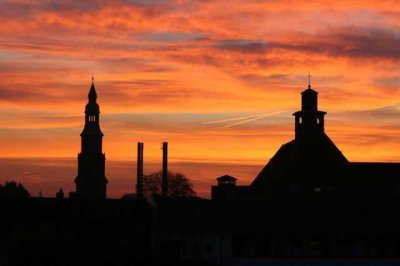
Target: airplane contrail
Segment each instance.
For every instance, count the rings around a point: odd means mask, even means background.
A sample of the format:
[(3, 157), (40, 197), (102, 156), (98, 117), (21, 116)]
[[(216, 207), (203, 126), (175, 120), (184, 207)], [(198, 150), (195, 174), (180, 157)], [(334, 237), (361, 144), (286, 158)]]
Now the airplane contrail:
[[(261, 115), (259, 114), (255, 115), (245, 116), (233, 118), (227, 119), (213, 121), (203, 123), (205, 124), (212, 124), (228, 122), (240, 120), (249, 119), (253, 118), (258, 117)], [(263, 113), (262, 115), (264, 115)]]
[(225, 126), (225, 128), (227, 128), (238, 125), (246, 123), (260, 119), (266, 117), (281, 113), (285, 112), (283, 111), (276, 111), (278, 112), (269, 113), (257, 116), (258, 117), (255, 117), (242, 121), (231, 124)]

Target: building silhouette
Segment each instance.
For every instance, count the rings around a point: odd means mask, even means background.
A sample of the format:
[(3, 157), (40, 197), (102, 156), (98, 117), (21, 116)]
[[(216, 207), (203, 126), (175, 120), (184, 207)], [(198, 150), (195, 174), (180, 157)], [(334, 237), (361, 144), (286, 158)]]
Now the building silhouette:
[(236, 200), (246, 198), (251, 198), (250, 193), (250, 187), (248, 186), (239, 186), (236, 184), (237, 180), (238, 179), (234, 177), (229, 175), (225, 175), (217, 178), (217, 186), (213, 186), (211, 187), (211, 191), (212, 199), (215, 200)]
[(85, 108), (85, 123), (84, 128), (81, 134), (81, 151), (78, 155), (78, 174), (75, 180), (76, 186), (76, 196), (80, 198), (93, 199), (106, 199), (106, 188), (108, 181), (105, 175), (105, 155), (102, 151), (102, 142), (103, 134), (100, 128), (100, 109), (97, 100), (97, 95), (93, 80), (88, 95), (88, 102)]
[(218, 178), (218, 185), (212, 188), (212, 198), (220, 200), (225, 198), (221, 195), (226, 195), (225, 199), (263, 199), (276, 196), (280, 197), (297, 195), (302, 196), (311, 196), (315, 194), (327, 194), (339, 196), (372, 197), (376, 197), (400, 195), (400, 163), (360, 162), (349, 162), (338, 148), (325, 132), (325, 117), (327, 113), (318, 109), (318, 93), (309, 86), (301, 94), (301, 110), (294, 113), (295, 121), (295, 138), (282, 146), (261, 171), (247, 188), (243, 186), (237, 186), (233, 183), (225, 184)]
[[(400, 217), (397, 212), (400, 201), (400, 163), (361, 163), (349, 162), (324, 131), (324, 118), (326, 113), (318, 110), (318, 94), (309, 86), (302, 94), (302, 109), (294, 114), (295, 120), (295, 138), (281, 147), (249, 186), (238, 186), (236, 177), (225, 175), (217, 178), (218, 184), (212, 187), (212, 199), (172, 197), (172, 193), (156, 196), (126, 197), (122, 199), (106, 199), (105, 157), (102, 151), (102, 134), (99, 123), (99, 109), (95, 87), (92, 82), (85, 111), (85, 126), (81, 135), (81, 151), (78, 156), (78, 175), (75, 180), (77, 188), (74, 197), (65, 198), (61, 188), (55, 198), (0, 198), (2, 217), (0, 221), (0, 265), (105, 265), (211, 265), (227, 266), (262, 265), (400, 265)], [(138, 191), (143, 194), (143, 143), (138, 144)], [(163, 152), (164, 171), (168, 170), (166, 148)], [(165, 182), (165, 193), (172, 183)]]
[(294, 113), (295, 121), (295, 139), (283, 145), (254, 180), (251, 185), (252, 191), (265, 195), (281, 195), (286, 193), (299, 194), (304, 194), (324, 192), (340, 192), (344, 189), (342, 184), (346, 171), (349, 162), (325, 132), (324, 128), (326, 112), (318, 110), (318, 93), (312, 89), (310, 84), (307, 89), (301, 93), (301, 110)]

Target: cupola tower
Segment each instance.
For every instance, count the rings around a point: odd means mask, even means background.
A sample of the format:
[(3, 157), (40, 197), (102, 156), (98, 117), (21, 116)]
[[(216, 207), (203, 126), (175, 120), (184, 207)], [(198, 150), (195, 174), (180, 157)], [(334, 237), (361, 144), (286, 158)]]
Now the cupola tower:
[(318, 92), (314, 91), (311, 87), (309, 84), (307, 89), (301, 93), (302, 99), (302, 107), (301, 111), (298, 111), (293, 114), (295, 117), (295, 140), (309, 140), (313, 139), (318, 138), (323, 135), (324, 131), (324, 117), (326, 114), (326, 112), (320, 111), (318, 109)]

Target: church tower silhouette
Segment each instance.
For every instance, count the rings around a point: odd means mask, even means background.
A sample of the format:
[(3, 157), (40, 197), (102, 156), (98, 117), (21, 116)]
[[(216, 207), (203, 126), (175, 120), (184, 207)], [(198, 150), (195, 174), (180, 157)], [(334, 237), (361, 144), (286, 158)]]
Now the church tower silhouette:
[(251, 185), (251, 189), (256, 192), (263, 195), (301, 194), (308, 195), (321, 192), (329, 192), (342, 193), (345, 187), (346, 177), (349, 162), (325, 132), (325, 116), (327, 113), (318, 109), (318, 92), (312, 89), (310, 83), (307, 89), (301, 93), (301, 110), (294, 113), (295, 121), (295, 139), (283, 145), (253, 181)]
[(308, 85), (308, 89), (302, 92), (302, 107), (301, 111), (298, 111), (293, 114), (295, 117), (295, 135), (296, 139), (310, 140), (311, 139), (319, 138), (323, 135), (324, 131), (324, 117), (326, 114), (326, 112), (318, 110), (318, 92), (317, 92), (311, 88), (311, 85)]
[(99, 111), (99, 106), (96, 101), (97, 99), (97, 95), (93, 80), (92, 78), (92, 82), (88, 96), (89, 101), (86, 105), (85, 110), (85, 125), (81, 135), (81, 151), (78, 155), (78, 174), (75, 180), (77, 197), (91, 199), (106, 199), (106, 186), (108, 181), (105, 175), (105, 155), (102, 151), (102, 142), (103, 134), (100, 128), (99, 119), (100, 109)]

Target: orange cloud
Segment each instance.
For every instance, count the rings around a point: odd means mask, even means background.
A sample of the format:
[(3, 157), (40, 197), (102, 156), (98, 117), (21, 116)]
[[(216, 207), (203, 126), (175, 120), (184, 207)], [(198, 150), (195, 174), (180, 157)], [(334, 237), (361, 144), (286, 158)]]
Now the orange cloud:
[[(1, 157), (62, 157), (74, 158), (79, 151), (79, 135), (83, 126), (83, 111), (93, 71), (101, 110), (101, 124), (104, 134), (104, 150), (109, 161), (134, 159), (136, 141), (146, 142), (145, 155), (148, 160), (160, 160), (159, 144), (163, 141), (171, 142), (171, 162), (196, 161), (213, 163), (264, 164), (282, 144), (293, 137), (293, 123), (291, 112), (300, 108), (300, 92), (307, 86), (307, 74), (311, 71), (313, 87), (319, 92), (320, 109), (328, 111), (326, 126), (328, 133), (351, 161), (399, 161), (399, 89), (399, 20), (400, 4), (394, 1), (260, 1), (232, 0), (228, 6), (225, 1), (149, 0), (115, 1), (94, 0), (81, 3), (74, 1), (47, 1), (7, 0), (2, 2), (0, 13), (0, 131)], [(218, 124), (205, 124), (210, 121), (231, 119), (237, 117), (252, 117), (281, 111), (285, 112), (229, 127)], [(196, 180), (204, 193), (217, 174), (229, 173), (230, 165), (224, 171), (209, 171)], [(23, 175), (26, 180), (32, 179), (47, 182), (44, 171)], [(126, 182), (126, 174), (115, 179), (118, 184)], [(123, 186), (114, 186), (114, 195), (120, 193)], [(183, 170), (192, 173), (190, 166), (180, 164)], [(64, 178), (62, 182), (71, 183), (74, 177), (72, 173), (70, 179)], [(249, 170), (242, 180), (251, 181)]]

